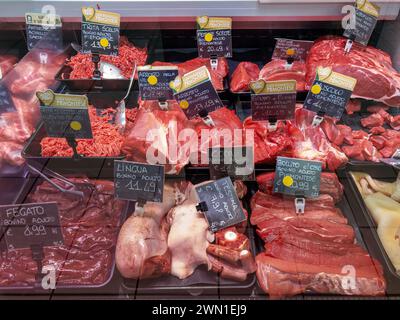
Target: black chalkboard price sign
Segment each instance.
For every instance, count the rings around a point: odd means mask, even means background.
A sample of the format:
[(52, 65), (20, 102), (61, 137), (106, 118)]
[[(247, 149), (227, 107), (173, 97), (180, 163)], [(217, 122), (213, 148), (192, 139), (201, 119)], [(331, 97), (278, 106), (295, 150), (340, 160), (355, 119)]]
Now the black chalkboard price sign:
[(116, 13), (98, 10), (91, 7), (82, 7), (82, 24), (81, 28), (82, 34), (82, 53), (92, 53), (117, 56), (119, 49), (120, 15)]
[(305, 197), (318, 197), (320, 188), (320, 178), (322, 167), (322, 163), (318, 161), (314, 161), (283, 157), (278, 157), (277, 159), (273, 191), (272, 192)]
[(169, 67), (159, 67), (145, 66), (143, 67), (138, 67), (138, 73), (139, 95), (142, 100), (158, 100), (162, 99), (167, 100), (173, 100), (173, 92), (171, 86), (171, 82), (173, 82), (178, 75), (178, 68), (173, 66)]
[(27, 44), (28, 50), (32, 50), (34, 48), (54, 50), (60, 50), (63, 48), (62, 25), (60, 16), (53, 14), (49, 13), (45, 14), (41, 13), (26, 13), (25, 16), (26, 28)]
[(13, 102), (8, 89), (4, 84), (0, 83), (0, 115), (3, 113), (12, 112), (16, 111), (16, 109)]
[(57, 203), (52, 202), (46, 203), (35, 203), (8, 205), (0, 206), (0, 227), (4, 230), (4, 234), (8, 250), (24, 248), (29, 248), (33, 245), (48, 246), (60, 246), (64, 244), (64, 240), (61, 228)]
[(198, 116), (209, 113), (223, 107), (223, 104), (211, 82), (209, 73), (206, 67), (203, 66), (180, 77), (177, 77), (172, 84), (172, 88), (174, 91), (174, 98), (178, 101), (179, 105), (189, 119), (192, 119)]
[(61, 94), (55, 93), (51, 90), (44, 91), (35, 93), (41, 103), (40, 108), (41, 116), (45, 126), (46, 132), (49, 137), (69, 137), (79, 139), (91, 139), (93, 138), (90, 120), (88, 112), (88, 100), (86, 96), (82, 95), (77, 95)]
[(164, 174), (164, 166), (160, 165), (152, 165), (134, 162), (115, 160), (114, 163), (114, 173), (115, 193), (115, 197), (120, 199), (145, 202), (147, 201), (154, 202), (163, 202)]
[(197, 26), (197, 35), (198, 53), (200, 58), (221, 57), (232, 58), (232, 19), (227, 17), (212, 17), (202, 16), (196, 18)]
[(275, 59), (286, 60), (291, 57), (294, 61), (300, 61), (305, 62), (309, 51), (313, 44), (313, 41), (299, 40), (290, 39), (282, 38), (276, 38), (276, 42), (272, 57), (273, 61)]
[(357, 82), (356, 79), (333, 71), (329, 68), (318, 68), (315, 80), (314, 81), (303, 105), (305, 109), (315, 112), (318, 114), (325, 115), (339, 119), (341, 118)]
[(195, 188), (200, 202), (198, 208), (205, 213), (204, 214), (212, 232), (216, 232), (217, 231), (239, 223), (245, 221), (246, 217), (241, 206), (234, 187), (230, 178), (226, 177), (221, 179), (207, 183), (198, 185)]
[(379, 11), (380, 9), (377, 5), (373, 4), (367, 0), (356, 0), (356, 7), (353, 8), (354, 11), (351, 19), (348, 20), (343, 35), (348, 38), (355, 40), (355, 41), (364, 45), (367, 45), (374, 30), (379, 16)]

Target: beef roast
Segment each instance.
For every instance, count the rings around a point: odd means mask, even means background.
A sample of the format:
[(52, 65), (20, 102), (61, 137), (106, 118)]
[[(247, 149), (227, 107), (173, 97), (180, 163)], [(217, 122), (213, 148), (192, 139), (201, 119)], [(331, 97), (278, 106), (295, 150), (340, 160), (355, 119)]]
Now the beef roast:
[(265, 65), (261, 70), (259, 76), (260, 79), (264, 79), (266, 81), (289, 80), (296, 80), (297, 82), (296, 91), (305, 91), (305, 63), (298, 61), (294, 61), (291, 67), (287, 67), (287, 63), (286, 60), (272, 60)]
[(370, 46), (366, 47), (356, 43), (354, 43), (349, 53), (345, 53), (344, 49), (347, 39), (342, 37), (331, 36), (329, 37), (324, 37), (316, 41), (310, 50), (306, 62), (306, 89), (309, 89), (315, 78), (317, 67), (330, 67), (337, 72), (357, 79), (357, 83), (351, 97), (355, 97), (379, 101), (391, 106), (400, 106), (400, 74), (393, 68), (390, 56), (386, 53), (380, 50)]
[(249, 85), (251, 81), (257, 80), (259, 76), (260, 70), (257, 64), (249, 62), (240, 62), (233, 73), (231, 78), (230, 85), (230, 90), (233, 92), (245, 92), (250, 91)]

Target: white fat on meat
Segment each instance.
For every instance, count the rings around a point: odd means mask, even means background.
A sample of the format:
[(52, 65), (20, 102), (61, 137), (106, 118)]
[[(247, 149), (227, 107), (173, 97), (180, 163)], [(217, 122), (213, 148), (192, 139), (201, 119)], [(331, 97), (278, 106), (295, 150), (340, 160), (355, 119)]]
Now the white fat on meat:
[(171, 184), (165, 184), (164, 189), (163, 203), (151, 203), (149, 202), (144, 205), (144, 210), (143, 215), (137, 215), (137, 212), (127, 219), (120, 231), (117, 242), (116, 251), (116, 264), (118, 269), (123, 276), (129, 278), (139, 278), (143, 271), (143, 267), (147, 259), (165, 254), (168, 248), (167, 243), (167, 239), (168, 233), (162, 224), (162, 220), (171, 208), (180, 203), (188, 196), (189, 188), (185, 186), (180, 188)]
[(202, 214), (197, 211), (196, 204), (189, 200), (171, 210), (168, 216), (171, 225), (168, 237), (168, 246), (172, 256), (171, 267), (171, 274), (182, 280), (192, 275), (196, 268), (201, 265), (206, 264), (211, 267), (208, 259), (206, 250), (210, 242), (214, 242), (214, 235), (208, 229), (208, 225)]

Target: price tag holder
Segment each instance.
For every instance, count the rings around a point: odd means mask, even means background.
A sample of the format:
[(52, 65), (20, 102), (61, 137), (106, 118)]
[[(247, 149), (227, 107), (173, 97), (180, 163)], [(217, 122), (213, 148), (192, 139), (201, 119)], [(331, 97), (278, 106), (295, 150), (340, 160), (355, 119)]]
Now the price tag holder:
[(252, 120), (257, 121), (266, 121), (275, 122), (278, 120), (289, 120), (294, 118), (295, 107), (296, 103), (296, 80), (266, 81), (261, 79), (250, 83), (250, 88), (252, 91), (251, 100)]
[(25, 16), (26, 28), (27, 46), (29, 51), (34, 48), (54, 50), (59, 50), (63, 49), (62, 25), (61, 16), (49, 13), (44, 14), (42, 13), (26, 13)]
[(24, 204), (6, 205), (0, 206), (0, 225), (5, 231), (5, 238), (8, 250), (27, 248), (31, 248), (32, 245), (38, 245), (42, 247), (49, 246), (60, 246), (64, 244), (64, 240), (61, 228), (57, 203), (52, 202), (46, 203), (34, 203)]
[(12, 99), (10, 93), (8, 89), (4, 84), (0, 83), (0, 115), (3, 113), (14, 112), (17, 110), (16, 109)]
[(322, 163), (318, 161), (314, 161), (283, 157), (278, 157), (277, 161), (274, 181), (273, 192), (296, 196), (309, 197), (318, 197), (320, 188), (320, 177), (322, 169)]
[(246, 220), (246, 217), (243, 211), (230, 177), (226, 177), (215, 181), (200, 185), (195, 187), (200, 202), (196, 209), (203, 212), (209, 225), (211, 231), (214, 232), (242, 222)]
[(174, 92), (174, 97), (186, 115), (188, 119), (192, 119), (198, 116), (205, 117), (211, 112), (223, 107), (223, 104), (211, 82), (209, 72), (207, 68), (203, 66), (180, 77), (179, 76), (173, 81), (172, 88)]
[[(348, 38), (364, 45), (367, 45), (374, 30), (378, 20), (380, 8), (377, 5), (373, 4), (367, 0), (357, 0), (356, 5), (354, 9), (354, 16), (348, 22), (345, 28), (343, 35)], [(351, 50), (351, 43), (350, 46), (347, 51)]]
[(40, 111), (48, 137), (52, 137), (80, 139), (91, 139), (93, 138), (90, 120), (88, 110), (88, 100), (86, 96), (82, 95), (59, 94), (55, 93), (51, 90), (47, 90), (42, 92), (37, 92), (36, 94), (40, 102)]
[(115, 194), (116, 198), (125, 200), (138, 201), (143, 203), (147, 201), (156, 202), (163, 202), (164, 176), (164, 166), (160, 165), (152, 165), (134, 162), (115, 160), (114, 163), (114, 172)]
[(201, 16), (196, 18), (197, 26), (197, 40), (199, 57), (204, 58), (222, 57), (231, 58), (232, 56), (232, 19), (227, 17), (215, 17)]
[(304, 103), (304, 108), (317, 113), (320, 118), (325, 115), (339, 119), (341, 118), (357, 82), (357, 79), (332, 71), (332, 68), (323, 68), (319, 67), (317, 70), (316, 77), (313, 83)]
[(236, 180), (249, 181), (255, 181), (254, 164), (254, 151), (252, 146), (239, 146), (237, 147), (223, 147), (209, 148), (209, 162), (210, 178), (213, 180), (228, 176)]
[(116, 13), (98, 10), (92, 7), (83, 7), (82, 10), (82, 53), (90, 53), (108, 55), (117, 56), (119, 49), (120, 17), (120, 15)]
[(298, 61), (305, 62), (309, 51), (312, 46), (314, 42), (313, 41), (297, 40), (282, 38), (276, 38), (276, 42), (272, 57), (273, 61), (277, 59), (284, 60), (293, 59), (293, 61)]
[(173, 66), (171, 67), (161, 67), (146, 66), (142, 67), (138, 67), (138, 73), (139, 95), (142, 100), (173, 100), (173, 92), (171, 86), (171, 84), (175, 79), (178, 75), (178, 68)]

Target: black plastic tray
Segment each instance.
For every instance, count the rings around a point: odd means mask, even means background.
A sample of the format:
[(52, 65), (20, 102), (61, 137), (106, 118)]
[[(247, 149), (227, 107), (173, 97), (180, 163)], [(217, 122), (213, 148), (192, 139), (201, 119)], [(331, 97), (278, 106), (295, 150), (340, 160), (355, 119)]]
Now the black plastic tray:
[[(210, 295), (217, 295), (223, 293), (248, 295), (251, 293), (256, 282), (256, 278), (255, 274), (248, 275), (246, 281), (240, 282), (222, 278), (217, 274), (207, 270), (206, 266), (204, 265), (197, 268), (191, 276), (185, 279), (181, 280), (171, 275), (168, 275), (153, 279), (135, 280), (137, 279), (123, 279), (122, 284), (123, 288), (129, 292), (136, 292), (137, 297), (144, 295), (187, 295), (191, 296)], [(202, 173), (192, 173), (187, 175), (186, 179), (194, 184), (208, 180), (209, 176)], [(245, 233), (249, 239), (253, 255), (256, 249), (254, 243), (253, 229), (248, 225)]]
[[(113, 279), (118, 278), (115, 271), (115, 245), (113, 251), (113, 255), (114, 259), (106, 281), (104, 283), (97, 285), (59, 285), (53, 290), (45, 290), (40, 287), (29, 286), (13, 287), (0, 287), (0, 294), (11, 295), (17, 294), (41, 296), (53, 295), (55, 293), (63, 293), (67, 292), (70, 293), (89, 294), (102, 293), (112, 288), (114, 293), (119, 293), (120, 282), (117, 282), (117, 287)], [(33, 192), (35, 187), (44, 181), (42, 178), (35, 177), (34, 175), (29, 175), (25, 180), (25, 182), (22, 188), (18, 193), (16, 199), (13, 203), (17, 204), (26, 202), (28, 195)], [(130, 209), (130, 205), (127, 201), (122, 210), (117, 228), (120, 228)], [(3, 237), (3, 234), (0, 235), (0, 241)]]
[(361, 227), (360, 229), (366, 244), (371, 254), (381, 262), (387, 282), (387, 295), (400, 295), (400, 275), (397, 274), (381, 242), (377, 233), (377, 226), (374, 220), (364, 202), (353, 179), (350, 174), (350, 172), (355, 171), (364, 172), (371, 175), (372, 178), (390, 182), (396, 180), (397, 176), (396, 172), (392, 167), (382, 164), (357, 164), (359, 165), (349, 164), (344, 172), (340, 172), (340, 180), (345, 186), (345, 194), (351, 204), (358, 223)]

